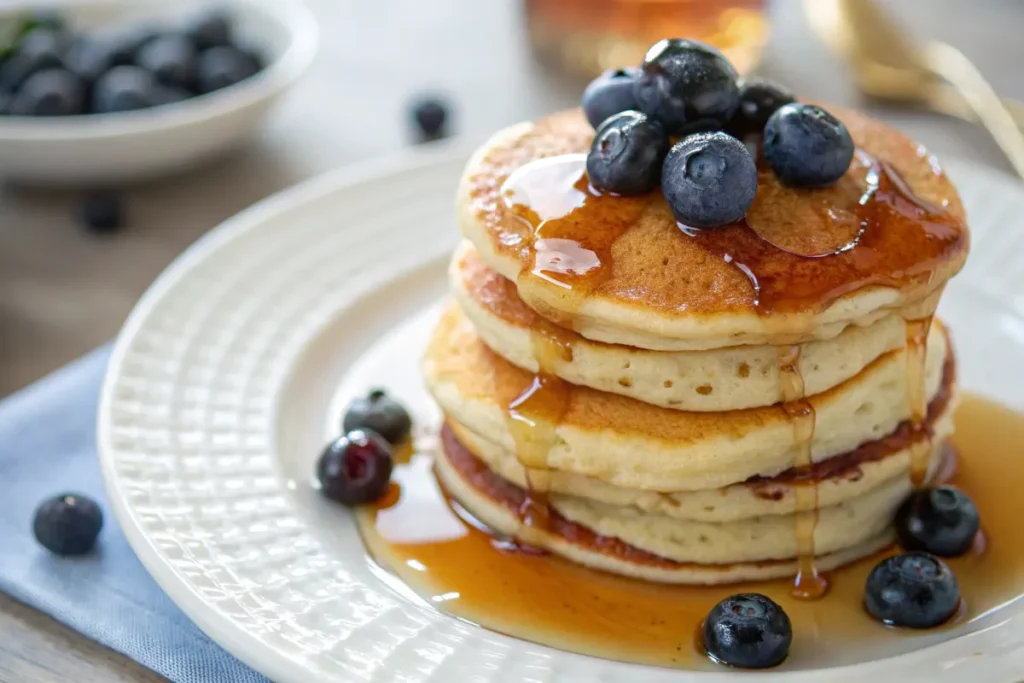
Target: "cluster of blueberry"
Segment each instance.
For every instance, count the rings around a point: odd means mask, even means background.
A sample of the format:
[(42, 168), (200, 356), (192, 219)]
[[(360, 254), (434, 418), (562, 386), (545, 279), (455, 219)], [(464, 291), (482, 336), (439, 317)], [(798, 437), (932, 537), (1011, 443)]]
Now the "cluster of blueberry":
[[(897, 512), (896, 527), (901, 545), (906, 552), (888, 557), (877, 564), (867, 578), (864, 591), (864, 606), (870, 614), (887, 625), (911, 628), (932, 628), (949, 620), (959, 610), (961, 599), (958, 584), (950, 567), (938, 557), (958, 557), (971, 550), (980, 526), (979, 514), (973, 500), (951, 485), (918, 489), (906, 500)], [(758, 594), (738, 594), (725, 599), (713, 608), (705, 620), (701, 634), (705, 650), (714, 661), (745, 668), (764, 668), (777, 665), (786, 658), (792, 639), (791, 623), (783, 608), (766, 596)]]
[(351, 402), (342, 420), (343, 435), (331, 442), (321, 455), (317, 464), (317, 476), (322, 494), (332, 500), (348, 505), (360, 505), (379, 499), (387, 491), (393, 468), (392, 448), (401, 444), (409, 438), (412, 426), (411, 418), (403, 406), (378, 389)]
[(0, 51), (0, 114), (19, 116), (61, 116), (108, 113), (142, 109), (184, 100), (230, 86), (254, 75), (264, 68), (263, 57), (235, 41), (230, 19), (223, 11), (207, 9), (174, 26), (132, 25), (101, 36), (73, 31), (61, 16), (54, 14), (38, 14), (22, 19), (9, 32), (9, 41)]
[(776, 84), (761, 80), (742, 82), (728, 60), (712, 46), (684, 39), (665, 39), (652, 46), (639, 68), (608, 71), (592, 82), (583, 93), (582, 107), (596, 134), (586, 162), (591, 185), (601, 191), (627, 195), (650, 192), (659, 186), (678, 221), (693, 227), (709, 227), (727, 224), (743, 218), (757, 191), (757, 168), (753, 156), (742, 140), (758, 135), (763, 156), (782, 182), (793, 187), (822, 187), (834, 183), (848, 170), (855, 148), (845, 125), (820, 107), (796, 103), (792, 94)]

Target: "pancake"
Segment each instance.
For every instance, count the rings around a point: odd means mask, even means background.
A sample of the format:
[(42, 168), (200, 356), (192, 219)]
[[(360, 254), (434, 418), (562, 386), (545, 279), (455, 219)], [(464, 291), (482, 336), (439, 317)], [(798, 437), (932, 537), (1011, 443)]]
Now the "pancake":
[[(764, 345), (732, 347), (705, 351), (653, 351), (591, 341), (579, 334), (558, 327), (537, 314), (519, 298), (514, 283), (487, 267), (467, 241), (455, 251), (449, 271), (450, 288), (456, 301), (490, 349), (513, 364), (531, 372), (546, 371), (574, 384), (626, 396), (655, 405), (689, 411), (725, 411), (772, 405), (782, 400), (778, 347)], [(833, 339), (802, 344), (798, 365), (808, 396), (823, 392), (853, 377), (884, 353), (903, 347), (907, 335), (904, 319), (891, 314), (864, 328), (853, 324)], [(558, 352), (539, 358), (537, 337), (552, 341)]]
[[(788, 559), (710, 564), (675, 561), (644, 550), (612, 536), (601, 536), (582, 525), (567, 519), (557, 509), (552, 512), (547, 529), (530, 527), (530, 543), (578, 563), (596, 569), (655, 582), (694, 584), (715, 584), (786, 577), (797, 574), (797, 561)], [(435, 467), (439, 480), (451, 496), (493, 531), (510, 536), (523, 532), (522, 509), (526, 499), (524, 491), (493, 473), (467, 449), (452, 437), (445, 438), (436, 458)], [(815, 565), (820, 571), (827, 571), (873, 553), (889, 545), (895, 539), (891, 529), (887, 529), (850, 547), (816, 557)]]
[[(836, 505), (864, 495), (877, 487), (898, 481), (903, 496), (910, 492), (911, 443), (922, 437), (915, 435), (905, 421), (893, 434), (822, 462), (809, 472), (790, 470), (770, 478), (755, 478), (719, 489), (675, 492), (666, 492), (626, 488), (607, 483), (599, 479), (569, 472), (553, 471), (548, 474), (549, 498), (555, 503), (563, 496), (571, 496), (619, 507), (631, 506), (640, 511), (678, 519), (719, 523), (772, 515), (790, 515), (798, 509), (798, 497), (794, 487), (813, 477), (817, 484), (817, 504), (823, 507)], [(449, 419), (447, 426), (455, 438), (497, 475), (524, 489), (527, 485), (527, 473), (515, 454), (483, 439), (461, 424)], [(941, 462), (946, 447), (945, 442), (953, 431), (953, 414), (956, 403), (951, 380), (929, 406), (928, 430), (932, 435), (932, 454), (929, 459), (933, 466)]]
[[(773, 476), (791, 467), (795, 463), (797, 444), (791, 420), (780, 405), (736, 411), (697, 413), (666, 409), (590, 388), (564, 384), (555, 398), (560, 415), (533, 416), (553, 424), (554, 444), (547, 453), (547, 468), (588, 476), (624, 488), (671, 492), (720, 488), (757, 476)], [(445, 413), (478, 435), (512, 453), (518, 450), (506, 409), (537, 381), (534, 375), (507, 362), (488, 348), (461, 311), (454, 305), (445, 310), (428, 345), (422, 367), (427, 386)], [(892, 433), (909, 415), (905, 353), (902, 349), (882, 355), (850, 381), (808, 399), (816, 414), (816, 430), (811, 444), (812, 460), (816, 463)], [(930, 401), (940, 389), (948, 346), (941, 324), (935, 324), (929, 337), (925, 377), (926, 395)]]
[(490, 268), (516, 283), (520, 298), (543, 317), (593, 340), (657, 350), (699, 350), (748, 344), (786, 344), (833, 337), (852, 324), (865, 326), (894, 313), (913, 320), (933, 314), (944, 283), (963, 266), (969, 243), (962, 205), (951, 182), (922, 147), (884, 124), (856, 112), (831, 109), (846, 124), (860, 151), (847, 174), (835, 186), (813, 190), (785, 188), (768, 168), (759, 169), (758, 194), (744, 222), (701, 231), (680, 229), (659, 191), (640, 197), (601, 196), (585, 183), (582, 155), (589, 147), (593, 131), (577, 109), (500, 131), (476, 153), (466, 168), (457, 199), (459, 226)]

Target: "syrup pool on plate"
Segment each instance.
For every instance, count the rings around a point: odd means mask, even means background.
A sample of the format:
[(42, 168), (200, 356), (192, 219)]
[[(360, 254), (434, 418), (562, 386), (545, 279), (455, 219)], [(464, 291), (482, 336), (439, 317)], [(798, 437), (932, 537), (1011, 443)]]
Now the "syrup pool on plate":
[[(950, 624), (925, 632), (888, 628), (871, 618), (862, 607), (864, 579), (885, 552), (825, 574), (830, 592), (818, 601), (802, 601), (792, 596), (792, 579), (708, 587), (679, 586), (645, 583), (587, 569), (550, 555), (518, 551), (515, 545), (491, 536), (474, 520), (445, 497), (432, 473), (433, 438), (420, 439), (421, 448), (407, 463), (397, 467), (391, 494), (377, 505), (359, 510), (358, 521), (372, 564), (405, 594), (416, 593), (425, 605), (501, 633), (561, 649), (610, 659), (681, 668), (719, 670), (696, 649), (696, 628), (712, 606), (722, 598), (744, 590), (764, 593), (783, 606), (793, 623), (794, 639), (784, 670), (844, 665), (891, 656), (942, 642), (970, 629), (973, 621), (1024, 594), (1024, 544), (1018, 543), (1021, 513), (1019, 482), (1024, 480), (1024, 458), (1018, 457), (1024, 438), (1024, 416), (969, 393), (963, 397), (956, 415), (956, 467), (946, 466), (944, 478), (961, 487), (976, 503), (982, 516), (982, 535), (971, 554), (948, 560), (959, 582), (965, 605)], [(420, 400), (401, 378), (413, 376), (421, 347), (437, 318), (433, 309), (393, 330), (358, 363), (346, 384), (351, 395), (376, 378), (415, 404)]]

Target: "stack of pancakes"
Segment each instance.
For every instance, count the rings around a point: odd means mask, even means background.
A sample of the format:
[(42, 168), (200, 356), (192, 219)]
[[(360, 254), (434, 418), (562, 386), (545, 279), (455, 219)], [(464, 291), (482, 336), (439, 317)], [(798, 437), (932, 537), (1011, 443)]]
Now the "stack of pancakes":
[[(650, 580), (685, 583), (713, 583), (794, 575), (808, 566), (828, 570), (890, 544), (894, 512), (914, 484), (936, 469), (952, 427), (955, 375), (951, 345), (940, 322), (929, 324), (945, 283), (962, 265), (969, 245), (961, 204), (951, 183), (922, 148), (884, 125), (851, 112), (839, 112), (861, 152), (849, 173), (836, 187), (819, 190), (785, 189), (765, 170), (746, 224), (698, 232), (676, 224), (659, 192), (642, 198), (601, 196), (586, 184), (580, 154), (588, 149), (593, 132), (579, 112), (570, 111), (502, 131), (481, 148), (468, 165), (457, 201), (463, 241), (450, 263), (450, 283), (455, 301), (444, 312), (426, 352), (422, 371), (446, 418), (436, 472), (453, 499), (494, 530), (592, 567)], [(882, 169), (896, 179), (883, 214), (865, 209), (881, 199), (864, 188)]]

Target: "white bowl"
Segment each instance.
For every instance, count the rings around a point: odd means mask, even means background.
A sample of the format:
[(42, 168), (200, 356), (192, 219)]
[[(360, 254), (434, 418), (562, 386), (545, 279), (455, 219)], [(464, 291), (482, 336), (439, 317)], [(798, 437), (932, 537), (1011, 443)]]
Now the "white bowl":
[[(259, 74), (236, 85), (192, 99), (147, 110), (108, 114), (45, 118), (0, 116), (0, 178), (24, 183), (101, 185), (149, 179), (199, 165), (237, 147), (257, 130), (273, 104), (305, 71), (317, 53), (318, 31), (314, 17), (300, 0), (223, 0), (219, 2), (169, 2), (165, 0), (60, 0), (45, 4), (62, 11), (75, 27), (102, 31), (138, 21), (170, 22), (202, 5), (216, 4), (231, 13), (236, 31), (243, 42), (257, 48), (267, 59), (267, 67)], [(0, 21), (41, 3), (37, 1), (0, 2)]]

